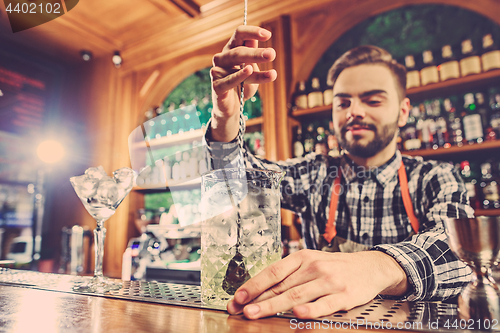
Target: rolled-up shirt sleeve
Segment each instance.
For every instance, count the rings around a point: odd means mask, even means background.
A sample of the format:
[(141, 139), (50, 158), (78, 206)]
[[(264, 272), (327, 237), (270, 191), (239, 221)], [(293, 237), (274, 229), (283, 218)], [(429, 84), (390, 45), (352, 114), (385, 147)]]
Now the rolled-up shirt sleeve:
[(471, 269), (452, 252), (449, 246), (444, 223), (445, 219), (454, 218), (473, 217), (474, 211), (469, 205), (469, 201), (464, 183), (452, 166), (444, 163), (439, 163), (423, 177), (422, 184), (423, 198), (419, 232), (408, 240), (399, 243), (387, 245), (377, 245), (372, 249), (381, 251), (393, 257), (405, 271), (412, 289), (404, 298), (408, 300), (445, 300), (459, 294), (471, 279)]

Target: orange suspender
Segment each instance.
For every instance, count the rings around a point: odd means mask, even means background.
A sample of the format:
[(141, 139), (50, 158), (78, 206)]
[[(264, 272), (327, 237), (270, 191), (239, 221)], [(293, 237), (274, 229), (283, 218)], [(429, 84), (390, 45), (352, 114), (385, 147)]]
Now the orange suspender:
[[(414, 212), (413, 206), (411, 200), (405, 168), (403, 162), (401, 162), (401, 166), (398, 170), (398, 174), (402, 196), (403, 201), (405, 210), (410, 220), (411, 225), (414, 232), (418, 234), (419, 226), (419, 222)], [(337, 235), (335, 224), (335, 214), (337, 210), (338, 203), (340, 190), (341, 170), (339, 167), (339, 173), (334, 182), (332, 191), (332, 195), (330, 203), (330, 208), (328, 221), (323, 236), (328, 243), (332, 242), (330, 241)]]

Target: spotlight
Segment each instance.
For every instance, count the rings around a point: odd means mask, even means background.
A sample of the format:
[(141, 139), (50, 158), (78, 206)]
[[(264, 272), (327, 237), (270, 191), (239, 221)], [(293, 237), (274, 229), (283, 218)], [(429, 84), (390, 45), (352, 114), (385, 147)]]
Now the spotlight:
[(92, 58), (92, 54), (91, 52), (86, 50), (82, 50), (81, 52), (80, 50), (80, 55), (85, 62), (86, 60), (86, 62), (91, 60)]
[(0, 91), (0, 97), (2, 97), (4, 95), (1, 89)]
[(121, 65), (123, 61), (122, 57), (121, 56), (119, 51), (115, 51), (113, 57), (112, 56), (112, 61), (116, 68), (119, 68)]
[(64, 148), (59, 142), (52, 140), (46, 140), (39, 144), (37, 150), (37, 154), (40, 159), (44, 162), (51, 164), (58, 162), (64, 157), (65, 153)]

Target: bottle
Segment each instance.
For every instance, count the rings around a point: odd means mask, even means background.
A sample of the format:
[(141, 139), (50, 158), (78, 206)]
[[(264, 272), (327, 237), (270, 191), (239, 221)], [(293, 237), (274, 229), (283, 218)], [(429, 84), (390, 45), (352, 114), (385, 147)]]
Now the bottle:
[(462, 113), (463, 115), (462, 119), (464, 134), (466, 141), (470, 144), (475, 143), (479, 143), (483, 142), (484, 138), (483, 128), (481, 121), (481, 117), (476, 111), (476, 106), (474, 97), (474, 93), (467, 93), (464, 97), (464, 105)]
[(304, 146), (302, 136), (302, 130), (300, 126), (298, 126), (295, 132), (293, 146), (293, 156), (296, 157), (302, 157), (304, 154)]
[(461, 162), (460, 166), (461, 168), (461, 175), (464, 181), (469, 199), (471, 208), (477, 209), (481, 208), (480, 200), (478, 198), (478, 193), (477, 189), (478, 185), (477, 181), (474, 176), (469, 161), (466, 160)]
[(420, 85), (420, 73), (417, 68), (416, 66), (415, 59), (413, 55), (407, 55), (405, 58), (405, 66), (407, 70), (407, 83), (406, 88), (408, 89), (421, 86)]
[(447, 115), (448, 131), (448, 143), (451, 145), (461, 147), (463, 144), (463, 134), (461, 118), (460, 117), (450, 98), (446, 98), (443, 103)]
[(313, 124), (309, 124), (306, 131), (304, 141), (304, 151), (306, 155), (314, 150), (315, 141), (314, 128)]
[(297, 85), (297, 87), (294, 98), (294, 102), (295, 108), (300, 109), (307, 109), (308, 107), (308, 96), (306, 90), (306, 86), (305, 81), (300, 81)]
[(329, 121), (329, 133), (327, 137), (328, 147), (329, 150), (328, 155), (334, 157), (336, 157), (340, 155), (340, 151), (337, 139), (334, 133), (333, 121)]
[(195, 148), (190, 151), (188, 164), (189, 162), (189, 167), (188, 178), (195, 179), (198, 175), (199, 177), (199, 172), (198, 168), (199, 166), (199, 162), (197, 156), (197, 150), (199, 150)]
[(172, 179), (176, 181), (180, 180), (181, 178), (181, 168), (180, 164), (182, 157), (182, 153), (181, 151), (177, 151), (175, 154), (175, 161), (172, 167)]
[(476, 108), (477, 112), (480, 116), (483, 129), (483, 132), (486, 133), (489, 126), (489, 119), (490, 117), (489, 112), (489, 108), (487, 105), (485, 95), (483, 92), (479, 92), (475, 93)]
[(167, 123), (165, 111), (163, 107), (161, 106), (157, 106), (153, 108), (154, 110), (155, 121), (154, 132), (154, 138), (157, 139), (166, 136), (167, 130)]
[(481, 72), (481, 60), (474, 49), (473, 44), (471, 39), (464, 39), (461, 44), (462, 56), (460, 62), (461, 75), (466, 76), (472, 74), (477, 74)]
[(187, 179), (189, 175), (189, 164), (190, 154), (186, 151), (185, 150), (182, 154), (182, 158), (180, 162), (180, 178), (183, 179)]
[(154, 110), (151, 108), (146, 111), (144, 115), (143, 124), (145, 132), (145, 137), (143, 138), (147, 141), (151, 140), (154, 136), (154, 128), (155, 124), (154, 120), (152, 120), (154, 117)]
[(498, 180), (493, 176), (491, 163), (487, 162), (482, 164), (481, 165), (481, 176), (480, 187), (482, 191), (483, 196), (483, 200), (482, 205), (484, 209), (493, 209), (500, 208), (500, 192)]
[(311, 83), (311, 90), (307, 96), (308, 106), (310, 108), (318, 107), (323, 105), (323, 94), (320, 88), (320, 83), (318, 78), (312, 78)]
[(327, 86), (325, 90), (323, 92), (323, 104), (325, 105), (329, 105), (333, 104), (333, 87), (331, 86)]
[(264, 158), (265, 156), (265, 150), (263, 144), (262, 139), (259, 135), (255, 140), (255, 155)]
[(168, 183), (168, 180), (172, 179), (172, 169), (170, 159), (167, 155), (163, 160), (164, 170), (165, 179), (166, 179)]
[(324, 128), (320, 126), (320, 127), (317, 128), (317, 134), (316, 138), (315, 149), (314, 148), (315, 153), (324, 155), (328, 155), (328, 151), (327, 140)]
[(420, 71), (421, 83), (423, 87), (428, 84), (435, 83), (439, 82), (439, 76), (437, 66), (435, 65), (434, 58), (433, 54), (431, 50), (426, 50), (422, 52), (423, 63), (423, 67)]
[(402, 128), (401, 133), (403, 144), (402, 142), (403, 149), (408, 151), (413, 150), (420, 149), (422, 144), (421, 140), (418, 136), (416, 124), (417, 124), (417, 120), (420, 116), (420, 112), (418, 106), (414, 106), (411, 110), (406, 125)]
[(460, 69), (459, 64), (454, 55), (451, 45), (444, 45), (442, 48), (442, 61), (439, 66), (439, 70), (440, 80), (443, 81), (450, 79), (459, 78), (460, 76)]
[(485, 34), (482, 39), (482, 53), (481, 57), (482, 67), (483, 73), (489, 70), (496, 69), (500, 68), (500, 51), (495, 44), (491, 34)]
[(489, 127), (491, 127), (495, 133), (497, 138), (500, 138), (500, 91), (496, 89), (491, 89), (490, 92), (490, 110)]

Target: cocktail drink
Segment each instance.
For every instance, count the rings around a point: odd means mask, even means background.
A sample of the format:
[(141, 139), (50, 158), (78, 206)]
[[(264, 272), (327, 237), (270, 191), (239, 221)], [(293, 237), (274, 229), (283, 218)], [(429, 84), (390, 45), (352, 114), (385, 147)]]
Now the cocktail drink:
[(86, 170), (84, 175), (71, 177), (70, 181), (76, 193), (89, 213), (97, 221), (97, 226), (94, 230), (95, 265), (94, 276), (88, 284), (78, 283), (72, 288), (76, 291), (94, 293), (102, 293), (112, 290), (120, 289), (122, 284), (112, 282), (103, 277), (102, 265), (103, 261), (104, 243), (106, 230), (104, 227), (104, 222), (115, 213), (116, 209), (127, 195), (133, 187), (136, 175), (132, 169), (128, 168), (122, 168), (113, 172), (113, 177), (109, 177), (104, 170), (102, 166), (90, 168)]
[(224, 307), (238, 287), (270, 264), (281, 259), (282, 249), (281, 240), (280, 197), (279, 186), (284, 173), (279, 171), (234, 168), (213, 171), (202, 176), (202, 193), (200, 209), (202, 213), (201, 244), (201, 294), (202, 300), (205, 304)]

